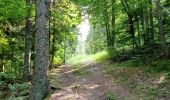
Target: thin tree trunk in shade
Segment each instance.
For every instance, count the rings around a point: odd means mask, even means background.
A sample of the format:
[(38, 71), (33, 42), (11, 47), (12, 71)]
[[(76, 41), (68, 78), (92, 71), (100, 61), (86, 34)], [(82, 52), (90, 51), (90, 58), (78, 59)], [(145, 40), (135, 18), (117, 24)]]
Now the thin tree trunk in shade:
[(3, 53), (4, 55), (3, 51), (4, 51), (2, 46), (2, 55), (0, 59), (0, 72), (4, 72), (3, 71), (4, 62), (3, 64), (4, 58), (4, 57)]
[(160, 36), (162, 49), (162, 53), (164, 54), (164, 57), (168, 57), (168, 53), (169, 55), (168, 49), (166, 44), (166, 40), (163, 28), (163, 23), (162, 12), (160, 4), (160, 0), (158, 0), (156, 1), (158, 16), (158, 27)]
[(149, 27), (150, 33), (149, 31), (150, 35), (150, 40), (151, 44), (154, 44), (154, 27), (153, 23), (154, 25), (153, 18), (153, 9), (152, 0), (149, 0), (150, 7), (149, 10)]
[(36, 26), (35, 45), (35, 52), (34, 67), (33, 74), (32, 87), (30, 96), (30, 100), (43, 100), (43, 97), (49, 92), (48, 87), (49, 85), (48, 78), (47, 74), (49, 65), (49, 14), (50, 0), (36, 0)]
[(112, 33), (111, 37), (112, 35), (111, 40), (111, 46), (114, 47), (115, 43), (115, 34), (116, 36), (115, 29), (115, 6), (116, 0), (112, 0)]
[(144, 13), (144, 17), (143, 15), (144, 21), (144, 29), (145, 27), (144, 31), (145, 29), (144, 40), (144, 44), (147, 48), (148, 47), (150, 42), (149, 37), (150, 36), (149, 31), (149, 24), (148, 15), (148, 11), (147, 9)]
[(131, 39), (133, 48), (134, 49), (136, 45), (137, 47), (135, 35), (134, 23), (133, 19), (133, 15), (128, 15), (129, 25), (129, 34), (131, 35)]
[(31, 32), (30, 34), (31, 30), (30, 32), (31, 28), (31, 19), (30, 21), (31, 15), (31, 2), (33, 1), (29, 0), (26, 0), (27, 9), (27, 13), (25, 27), (25, 51), (24, 62), (23, 71), (22, 75), (23, 73), (22, 77), (23, 81), (29, 81), (30, 71), (30, 62), (31, 60), (30, 61), (31, 53), (31, 40), (30, 42)]
[(144, 14), (142, 10), (141, 19), (140, 17), (141, 23), (142, 29), (141, 27), (142, 31), (142, 34), (141, 35), (143, 39), (141, 40), (143, 40), (142, 43), (145, 42), (145, 35), (144, 37), (145, 33), (145, 27), (144, 18)]
[(139, 16), (136, 16), (136, 22), (137, 26), (138, 38), (138, 44), (140, 47), (141, 43), (141, 36), (140, 29)]

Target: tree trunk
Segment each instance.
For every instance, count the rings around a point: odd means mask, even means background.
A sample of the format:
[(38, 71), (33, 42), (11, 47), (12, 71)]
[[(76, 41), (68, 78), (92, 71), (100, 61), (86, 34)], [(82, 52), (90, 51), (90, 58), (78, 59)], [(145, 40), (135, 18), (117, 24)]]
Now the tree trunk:
[(129, 33), (131, 36), (132, 41), (131, 39), (133, 48), (134, 50), (135, 47), (136, 45), (137, 47), (135, 35), (134, 23), (133, 19), (133, 15), (129, 15), (128, 13), (129, 26)]
[(109, 48), (111, 46), (111, 42), (110, 29), (109, 18), (107, 9), (104, 9), (104, 14), (105, 18), (104, 19), (106, 30), (107, 44)]
[(145, 22), (144, 26), (145, 30), (144, 39), (144, 44), (147, 48), (148, 47), (150, 42), (149, 37), (150, 37), (149, 30), (149, 24), (148, 15), (148, 11), (147, 11), (145, 12), (144, 13), (144, 24)]
[(142, 31), (142, 35), (140, 35), (144, 38), (143, 39), (142, 43), (145, 42), (145, 37), (144, 39), (145, 35), (144, 37), (145, 33), (145, 26), (144, 19), (144, 15), (143, 10), (141, 16), (141, 21)]
[(64, 56), (63, 63), (66, 64), (66, 32), (64, 32), (64, 49), (63, 47), (64, 51), (64, 55), (62, 56)]
[(158, 27), (161, 41), (162, 52), (164, 56), (164, 57), (168, 57), (169, 51), (168, 53), (168, 48), (167, 48), (165, 35), (163, 29), (163, 25), (162, 12), (160, 4), (160, 0), (157, 0), (156, 5), (157, 3), (158, 20)]
[(30, 100), (43, 100), (43, 97), (49, 92), (48, 87), (49, 85), (48, 78), (47, 74), (49, 65), (49, 14), (50, 0), (36, 0), (36, 26), (35, 45), (35, 51), (34, 68), (33, 74), (32, 87), (30, 96)]
[[(50, 69), (51, 69), (54, 62), (54, 58), (56, 50), (55, 43), (56, 45), (56, 34), (53, 33), (52, 41), (51, 46), (52, 46), (51, 49), (51, 53), (50, 66), (49, 65)], [(54, 32), (54, 31), (53, 30), (53, 32)]]
[(149, 29), (150, 33), (149, 31), (150, 35), (150, 39), (151, 45), (154, 44), (154, 27), (153, 23), (154, 25), (153, 18), (153, 11), (152, 0), (149, 0), (150, 7), (149, 12)]
[(2, 62), (1, 60), (0, 67), (0, 72), (3, 72), (3, 67)]
[(138, 38), (138, 45), (141, 46), (141, 36), (140, 29), (139, 16), (138, 15), (134, 18), (136, 18), (136, 25), (137, 23), (136, 27), (137, 25)]
[(3, 45), (0, 45), (2, 49), (2, 51), (0, 55), (1, 55), (0, 58), (0, 72), (3, 72), (4, 60), (4, 49)]
[(31, 33), (30, 29), (31, 31), (31, 23), (30, 19), (31, 15), (31, 2), (33, 1), (29, 0), (26, 0), (27, 9), (27, 13), (25, 27), (25, 53), (24, 62), (23, 71), (22, 75), (23, 73), (22, 78), (24, 82), (29, 81), (30, 71), (30, 64), (31, 50), (30, 35), (31, 37), (30, 31)]
[[(4, 57), (0, 58), (0, 72), (3, 72), (3, 58)], [(2, 53), (2, 55), (3, 55), (3, 54)]]
[(111, 46), (114, 47), (115, 43), (115, 34), (116, 36), (115, 29), (115, 6), (116, 0), (112, 0), (112, 33), (111, 37), (112, 35), (111, 40)]
[[(53, 28), (52, 29), (52, 34), (51, 31), (49, 31), (50, 35), (50, 39), (52, 39), (50, 42), (51, 49), (50, 52), (51, 56), (50, 57), (50, 62), (49, 69), (51, 69), (53, 65), (54, 61), (55, 52), (56, 50), (55, 46), (56, 42), (56, 36), (55, 31), (56, 23), (55, 25), (56, 21), (54, 17), (51, 17), (51, 20), (49, 22), (49, 27), (50, 25), (49, 29)], [(53, 4), (52, 2), (50, 9), (51, 7), (50, 11), (50, 15), (53, 11), (55, 11), (54, 7), (55, 9), (55, 1), (53, 1)], [(52, 25), (51, 23), (52, 21)]]

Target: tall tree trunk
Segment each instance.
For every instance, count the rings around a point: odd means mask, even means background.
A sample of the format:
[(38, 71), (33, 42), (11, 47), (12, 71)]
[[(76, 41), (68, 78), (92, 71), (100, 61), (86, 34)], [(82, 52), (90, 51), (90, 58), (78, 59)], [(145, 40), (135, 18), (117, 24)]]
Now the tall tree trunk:
[(0, 66), (0, 72), (3, 72), (3, 61), (1, 59)]
[(150, 7), (149, 10), (149, 29), (150, 33), (149, 31), (150, 35), (150, 40), (151, 44), (154, 44), (154, 27), (153, 23), (154, 25), (153, 18), (153, 9), (152, 0), (149, 0)]
[(136, 39), (135, 34), (134, 23), (133, 19), (134, 15), (132, 11), (130, 14), (130, 8), (128, 4), (127, 0), (121, 0), (121, 3), (128, 16), (129, 32), (130, 36), (131, 34), (131, 38), (132, 40), (131, 41), (133, 49), (135, 48), (135, 45), (137, 47)]
[(56, 36), (57, 35), (53, 34), (51, 46), (52, 46), (51, 49), (51, 54), (50, 63), (50, 67), (49, 65), (50, 69), (51, 69), (54, 62), (54, 58), (56, 49), (55, 48), (56, 40)]
[[(50, 52), (51, 56), (50, 57), (50, 62), (49, 69), (51, 69), (53, 65), (54, 61), (55, 52), (56, 48), (55, 50), (56, 38), (55, 30), (56, 24), (55, 25), (56, 21), (54, 17), (51, 17), (51, 20), (49, 22), (49, 29), (53, 28), (52, 29), (52, 34), (51, 31), (49, 31), (50, 35), (50, 39), (48, 40), (52, 39), (50, 42), (51, 49)], [(50, 14), (54, 11), (55, 11), (54, 7), (55, 9), (55, 1), (53, 1), (50, 8), (52, 8), (50, 10)]]
[(36, 0), (36, 26), (35, 45), (35, 53), (34, 68), (35, 66), (33, 73), (32, 87), (30, 96), (30, 100), (43, 100), (43, 97), (49, 92), (48, 87), (49, 84), (48, 79), (47, 73), (49, 65), (49, 14), (50, 0)]
[(30, 0), (26, 0), (27, 9), (27, 13), (25, 27), (25, 52), (24, 63), (22, 77), (23, 81), (29, 81), (30, 71), (30, 63), (31, 59), (30, 61), (31, 53), (31, 44), (30, 40), (31, 32), (30, 34), (31, 30), (30, 32), (31, 28), (31, 19), (30, 21), (31, 15), (31, 9), (32, 1)]
[(168, 57), (168, 53), (169, 55), (168, 49), (166, 44), (166, 40), (163, 28), (163, 24), (162, 11), (160, 4), (160, 0), (157, 0), (156, 2), (157, 6), (158, 18), (158, 27), (161, 41), (162, 52), (164, 55), (164, 57)]
[(0, 72), (3, 72), (3, 58), (0, 59), (1, 60), (0, 63)]
[(3, 72), (4, 60), (4, 48), (2, 46), (2, 54), (0, 55), (2, 55), (0, 59), (0, 72)]
[(112, 0), (112, 33), (111, 37), (112, 35), (111, 40), (111, 46), (114, 47), (115, 45), (115, 34), (116, 36), (115, 29), (115, 6), (116, 0)]
[(64, 51), (64, 56), (63, 54), (64, 57), (63, 62), (65, 65), (66, 61), (66, 32), (64, 30), (64, 49), (63, 47)]
[(141, 16), (141, 20), (142, 32), (143, 41), (142, 44), (144, 42), (145, 44), (145, 26), (144, 19), (144, 15), (143, 10)]
[(148, 14), (148, 10), (147, 9), (144, 13), (144, 18), (143, 16), (144, 20), (144, 26), (145, 30), (144, 39), (144, 44), (147, 48), (148, 47), (150, 42), (149, 37), (150, 37), (149, 30), (149, 20), (148, 16), (149, 18)]
[(104, 17), (105, 15), (104, 21), (106, 29), (106, 30), (107, 44), (109, 48), (111, 45), (111, 37), (110, 30), (109, 17), (107, 9), (105, 9), (104, 12)]
[(135, 35), (134, 23), (133, 19), (133, 15), (129, 15), (128, 13), (129, 26), (129, 33), (131, 36), (132, 41), (131, 39), (133, 48), (134, 50), (135, 46), (137, 47)]
[(136, 18), (136, 25), (137, 23), (136, 27), (137, 25), (138, 38), (138, 45), (141, 46), (141, 36), (140, 29), (139, 16), (138, 15), (134, 18)]

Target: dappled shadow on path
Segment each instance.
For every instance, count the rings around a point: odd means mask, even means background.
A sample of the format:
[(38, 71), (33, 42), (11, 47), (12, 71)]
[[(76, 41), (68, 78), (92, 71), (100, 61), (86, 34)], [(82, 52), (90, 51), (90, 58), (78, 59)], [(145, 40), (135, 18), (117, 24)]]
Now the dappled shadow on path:
[(116, 97), (116, 100), (139, 100), (139, 98), (138, 98), (129, 92), (128, 89), (125, 88), (118, 85), (114, 83), (110, 80), (109, 76), (103, 74), (101, 70), (102, 69), (100, 65), (90, 62), (92, 63), (87, 62), (89, 63), (83, 63), (82, 65), (82, 69), (80, 70), (88, 70), (88, 74), (83, 76), (77, 75), (74, 74), (74, 71), (71, 70), (70, 66), (64, 66), (60, 68), (60, 71), (56, 74), (61, 80), (62, 78), (62, 89), (60, 90), (55, 91), (51, 96), (50, 100), (107, 100), (106, 94), (107, 96), (108, 91), (113, 91)]

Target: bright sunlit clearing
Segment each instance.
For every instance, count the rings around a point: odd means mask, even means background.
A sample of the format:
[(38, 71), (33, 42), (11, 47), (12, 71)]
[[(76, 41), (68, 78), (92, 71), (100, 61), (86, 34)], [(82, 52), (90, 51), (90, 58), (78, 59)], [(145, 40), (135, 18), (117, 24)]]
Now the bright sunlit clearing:
[(88, 13), (87, 12), (87, 8), (83, 8), (82, 13), (81, 11), (82, 15), (82, 19), (81, 24), (78, 25), (78, 31), (79, 29), (78, 37), (78, 41), (77, 50), (78, 54), (85, 54), (85, 50), (86, 40), (88, 36), (90, 28), (89, 17)]

